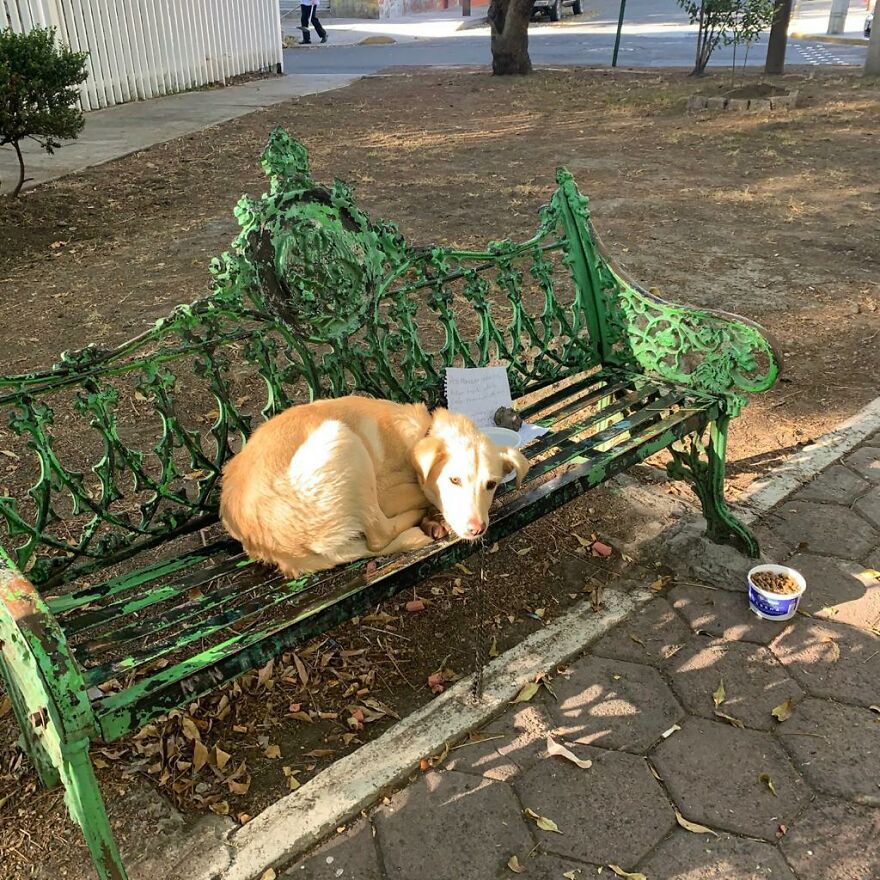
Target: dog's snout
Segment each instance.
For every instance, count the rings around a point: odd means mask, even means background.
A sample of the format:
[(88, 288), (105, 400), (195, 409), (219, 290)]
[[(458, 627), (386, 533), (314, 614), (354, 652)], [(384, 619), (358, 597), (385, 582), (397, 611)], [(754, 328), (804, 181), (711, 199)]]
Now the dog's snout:
[(477, 537), (481, 535), (486, 531), (487, 525), (482, 520), (475, 518), (468, 521), (468, 534), (472, 537)]

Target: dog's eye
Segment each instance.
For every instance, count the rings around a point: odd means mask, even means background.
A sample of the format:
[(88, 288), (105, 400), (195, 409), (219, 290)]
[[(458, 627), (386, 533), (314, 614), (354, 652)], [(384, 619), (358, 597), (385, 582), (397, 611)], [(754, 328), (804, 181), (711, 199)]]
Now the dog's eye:
[(497, 487), (497, 482), (495, 481), (488, 481), (486, 485), (487, 490), (493, 490)]
[(450, 481), (453, 485), (457, 486), (461, 486), (461, 479), (457, 477), (449, 477)]

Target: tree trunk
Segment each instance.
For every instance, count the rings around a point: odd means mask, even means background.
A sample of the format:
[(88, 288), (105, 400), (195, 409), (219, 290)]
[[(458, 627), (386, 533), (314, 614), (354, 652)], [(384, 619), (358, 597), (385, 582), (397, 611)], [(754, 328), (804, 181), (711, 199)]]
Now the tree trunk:
[(528, 29), (533, 9), (533, 0), (491, 0), (488, 12), (488, 17), (491, 27), (491, 46), (493, 75), (522, 75), (530, 73), (532, 69), (531, 61), (528, 52)]
[(788, 31), (792, 8), (792, 0), (776, 0), (774, 16), (771, 28), (765, 65), (765, 75), (782, 75), (784, 71), (785, 56), (786, 52)]
[(880, 76), (880, 21), (877, 17), (877, 12), (880, 11), (875, 3), (875, 18), (871, 30), (871, 35), (864, 70), (865, 76)]
[(12, 198), (17, 198), (19, 195), (25, 181), (25, 165), (19, 142), (17, 141), (13, 141), (13, 145), (19, 162), (19, 178), (17, 184), (12, 193)]

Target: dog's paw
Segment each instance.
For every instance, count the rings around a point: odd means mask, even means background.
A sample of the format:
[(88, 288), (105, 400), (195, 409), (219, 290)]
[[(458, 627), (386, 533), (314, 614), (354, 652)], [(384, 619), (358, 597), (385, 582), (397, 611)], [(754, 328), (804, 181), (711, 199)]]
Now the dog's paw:
[(440, 513), (435, 513), (426, 516), (421, 520), (420, 527), (424, 534), (436, 540), (441, 539), (449, 535), (450, 530)]

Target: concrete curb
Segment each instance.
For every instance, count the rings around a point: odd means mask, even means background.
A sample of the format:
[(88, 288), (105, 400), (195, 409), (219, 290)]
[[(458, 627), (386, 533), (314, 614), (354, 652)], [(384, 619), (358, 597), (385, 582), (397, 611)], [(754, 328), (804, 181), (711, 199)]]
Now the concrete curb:
[(866, 37), (849, 37), (836, 35), (818, 34), (814, 34), (799, 32), (793, 32), (788, 35), (790, 39), (795, 39), (805, 41), (832, 44), (867, 46), (869, 41)]
[(279, 869), (374, 803), (387, 790), (404, 781), (423, 758), (440, 752), (446, 743), (459, 738), (503, 711), (525, 682), (579, 654), (611, 628), (653, 597), (647, 589), (636, 589), (630, 592), (610, 588), (604, 595), (605, 610), (598, 614), (584, 601), (545, 628), (533, 634), (489, 664), (484, 675), (484, 698), (478, 706), (470, 700), (472, 675), (398, 723), (386, 733), (330, 766), (296, 791), (282, 798), (242, 827), (231, 833), (208, 871), (190, 875), (191, 880), (256, 880), (270, 867)]
[(780, 467), (767, 476), (754, 482), (733, 505), (744, 522), (749, 523), (759, 518), (844, 455), (848, 453), (870, 436), (880, 430), (880, 396), (853, 416), (792, 456)]

